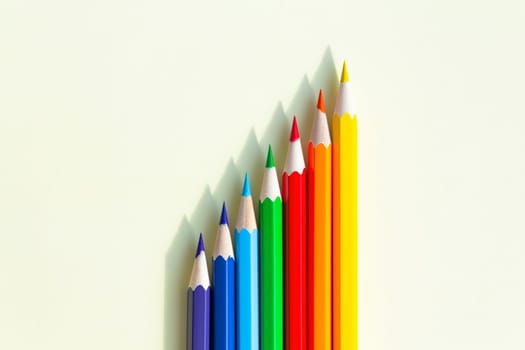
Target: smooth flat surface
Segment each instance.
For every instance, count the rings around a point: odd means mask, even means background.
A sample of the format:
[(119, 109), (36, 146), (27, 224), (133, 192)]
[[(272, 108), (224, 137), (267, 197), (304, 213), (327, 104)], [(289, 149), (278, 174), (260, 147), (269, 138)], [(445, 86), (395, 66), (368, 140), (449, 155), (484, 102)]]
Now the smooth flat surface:
[(327, 112), (331, 116), (341, 62), (346, 58), (358, 105), (360, 148), (360, 349), (525, 349), (525, 287), (524, 154), (525, 108), (523, 104), (525, 9), (522, 1), (413, 1), (277, 2), (101, 1), (3, 1), (0, 5), (0, 349), (162, 349), (184, 349), (186, 290), (199, 231), (204, 231), (208, 258), (211, 254), (222, 201), (226, 199), (232, 221), (236, 217), (244, 170), (249, 170), (253, 196), (258, 198), (267, 143), (272, 140), (277, 169), (282, 170), (292, 114), (297, 113), (304, 146), (309, 134), (319, 87), (325, 92)]

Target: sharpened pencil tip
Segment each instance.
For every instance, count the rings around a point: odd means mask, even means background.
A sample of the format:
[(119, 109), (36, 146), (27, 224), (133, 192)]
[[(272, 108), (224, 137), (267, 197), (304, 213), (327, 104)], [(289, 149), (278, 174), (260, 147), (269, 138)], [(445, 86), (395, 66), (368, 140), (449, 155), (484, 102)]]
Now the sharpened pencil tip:
[(221, 213), (220, 224), (221, 225), (228, 225), (228, 218), (226, 209), (226, 205), (224, 201), (223, 204)]
[(199, 252), (203, 252), (205, 249), (204, 250), (204, 245), (202, 233), (200, 233), (199, 239), (198, 243), (195, 257), (196, 257), (201, 253)]
[(269, 145), (268, 150), (266, 165), (266, 168), (271, 168), (275, 166), (274, 161), (272, 149), (271, 145)]
[(245, 175), (243, 187), (242, 196), (245, 197), (251, 196), (250, 184), (249, 181), (248, 174), (246, 171)]
[(324, 100), (322, 89), (320, 89), (319, 94), (318, 100), (317, 107), (321, 112), (326, 113), (325, 109), (325, 105)]
[(292, 128), (291, 132), (290, 139), (291, 142), (296, 140), (300, 137), (297, 125), (296, 117), (294, 114)]
[(340, 83), (347, 82), (349, 81), (349, 78), (346, 63), (346, 59), (343, 63), (343, 66), (341, 76)]

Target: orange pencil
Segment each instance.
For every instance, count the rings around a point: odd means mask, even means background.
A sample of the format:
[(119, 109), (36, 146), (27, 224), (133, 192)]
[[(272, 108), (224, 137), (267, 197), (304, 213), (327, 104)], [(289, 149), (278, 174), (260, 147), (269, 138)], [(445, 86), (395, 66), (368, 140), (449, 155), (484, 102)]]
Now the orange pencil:
[(308, 187), (308, 301), (308, 349), (313, 350), (332, 349), (332, 288), (331, 263), (332, 255), (331, 251), (332, 247), (332, 149), (323, 96), (321, 89), (319, 95), (315, 120), (312, 128), (310, 140), (308, 146), (308, 171), (307, 175)]

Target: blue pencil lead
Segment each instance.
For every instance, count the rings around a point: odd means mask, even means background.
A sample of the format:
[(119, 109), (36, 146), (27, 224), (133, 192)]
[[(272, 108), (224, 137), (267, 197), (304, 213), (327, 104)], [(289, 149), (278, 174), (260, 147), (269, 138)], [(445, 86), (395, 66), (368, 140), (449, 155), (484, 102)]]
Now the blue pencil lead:
[(248, 174), (246, 171), (245, 175), (243, 189), (242, 196), (245, 197), (251, 196), (250, 184), (249, 181)]
[(203, 240), (202, 233), (200, 233), (199, 240), (197, 248), (195, 257), (196, 257), (200, 254), (199, 253), (204, 251), (204, 244)]
[(223, 202), (222, 210), (221, 214), (220, 223), (222, 225), (228, 225), (228, 218), (226, 208), (225, 202)]

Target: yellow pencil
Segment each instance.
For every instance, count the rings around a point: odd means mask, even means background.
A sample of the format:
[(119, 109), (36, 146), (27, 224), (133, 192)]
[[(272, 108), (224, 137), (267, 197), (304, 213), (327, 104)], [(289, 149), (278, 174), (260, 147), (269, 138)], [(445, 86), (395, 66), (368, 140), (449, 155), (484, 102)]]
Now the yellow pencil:
[(346, 63), (343, 66), (340, 83), (340, 88), (333, 117), (333, 269), (333, 350), (358, 350), (358, 234), (357, 213), (358, 207), (357, 182), (358, 178), (357, 167), (358, 144), (357, 139), (357, 117), (353, 111), (350, 99), (351, 95)]
[(308, 147), (308, 284), (308, 350), (319, 350), (332, 349), (332, 255), (332, 232), (331, 228), (332, 216), (332, 148), (322, 91), (319, 94), (316, 117), (314, 122)]

